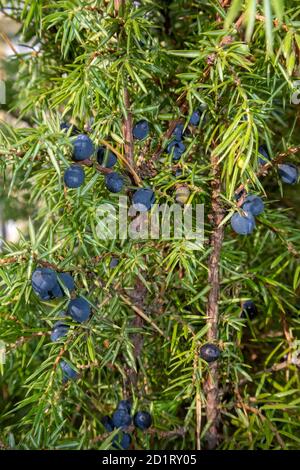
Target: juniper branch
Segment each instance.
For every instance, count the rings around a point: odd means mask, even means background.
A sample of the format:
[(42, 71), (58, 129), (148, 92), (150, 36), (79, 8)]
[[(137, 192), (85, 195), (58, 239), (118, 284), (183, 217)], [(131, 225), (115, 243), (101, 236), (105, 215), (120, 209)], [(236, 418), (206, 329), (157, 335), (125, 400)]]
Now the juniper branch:
[[(217, 156), (212, 152), (211, 157), (212, 177), (211, 184), (212, 194), (211, 198), (212, 204), (211, 219), (213, 226), (213, 230), (211, 236), (211, 245), (212, 251), (208, 263), (208, 267), (209, 271), (208, 280), (210, 287), (207, 306), (207, 321), (208, 327), (207, 340), (215, 343), (218, 339), (218, 324), (219, 308), (218, 304), (220, 293), (220, 275), (219, 271), (220, 267), (221, 252), (224, 234), (224, 226), (220, 226), (223, 219), (224, 213), (220, 199), (221, 193), (221, 182), (220, 167)], [(208, 449), (213, 449), (218, 445), (218, 427), (220, 416), (218, 406), (218, 397), (219, 393), (218, 384), (218, 370), (217, 361), (210, 365), (208, 374), (205, 385), (206, 397), (206, 416), (207, 420), (210, 424), (207, 434)]]

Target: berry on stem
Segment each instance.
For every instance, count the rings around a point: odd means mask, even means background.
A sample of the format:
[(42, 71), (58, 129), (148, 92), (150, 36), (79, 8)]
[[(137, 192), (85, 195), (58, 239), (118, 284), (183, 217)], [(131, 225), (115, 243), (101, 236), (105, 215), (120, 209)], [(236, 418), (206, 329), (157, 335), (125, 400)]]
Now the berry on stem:
[(132, 200), (134, 209), (141, 212), (145, 212), (151, 209), (151, 208), (155, 201), (155, 196), (153, 190), (149, 189), (139, 188), (134, 194)]
[(282, 164), (278, 165), (278, 169), (282, 182), (293, 185), (297, 183), (299, 172), (297, 166), (291, 163), (285, 163), (287, 164)]
[(65, 324), (61, 321), (57, 321), (54, 325), (50, 337), (52, 342), (56, 342), (57, 341), (62, 337), (68, 334), (69, 326)]
[(110, 416), (104, 416), (101, 421), (106, 431), (111, 432), (113, 431), (115, 427), (112, 420)]
[(105, 167), (108, 168), (112, 168), (117, 162), (117, 156), (110, 150), (103, 146), (102, 146), (98, 148), (97, 155), (97, 160), (100, 165)]
[(176, 178), (180, 178), (182, 176), (183, 172), (184, 171), (180, 168), (176, 168), (175, 172), (175, 176)]
[(131, 412), (131, 402), (128, 400), (121, 400), (118, 404), (117, 409), (122, 409), (126, 411), (130, 414)]
[(175, 141), (180, 142), (182, 140), (183, 136), (184, 125), (182, 123), (178, 123), (175, 128), (172, 134), (173, 137)]
[(124, 428), (128, 427), (131, 423), (132, 419), (127, 409), (122, 408), (118, 408), (113, 414), (112, 419), (112, 421), (115, 427), (118, 428)]
[(262, 166), (266, 165), (271, 159), (267, 149), (266, 145), (260, 145), (258, 149), (259, 154), (263, 156), (261, 158), (259, 155), (258, 160), (259, 164)]
[(78, 378), (78, 374), (76, 370), (72, 367), (66, 361), (62, 360), (60, 362), (60, 366), (63, 372), (63, 382), (65, 382), (70, 379), (70, 380), (74, 380)]
[(200, 352), (199, 354), (202, 359), (209, 363), (216, 361), (219, 357), (220, 356), (220, 352), (219, 348), (215, 345), (211, 343), (207, 343), (200, 348)]
[(248, 195), (245, 200), (245, 201), (242, 206), (242, 209), (246, 212), (250, 212), (253, 216), (257, 216), (261, 214), (264, 210), (264, 203), (262, 199), (258, 196), (254, 195)]
[(94, 152), (94, 146), (92, 140), (85, 134), (79, 134), (75, 140), (73, 144), (73, 156), (76, 161), (86, 160), (87, 159), (91, 157)]
[(255, 220), (251, 212), (244, 212), (244, 216), (238, 213), (233, 214), (233, 215), (231, 219), (231, 225), (233, 230), (238, 234), (243, 235), (247, 235), (252, 233), (255, 227)]
[(72, 124), (66, 123), (67, 122), (62, 122), (60, 125), (60, 130), (68, 132), (71, 128), (71, 132), (70, 135), (78, 135), (80, 132), (78, 128)]
[(47, 300), (51, 298), (51, 291), (55, 286), (57, 282), (56, 272), (50, 268), (41, 267), (35, 270), (32, 275), (31, 281), (34, 292), (43, 300)]
[(135, 124), (132, 131), (134, 138), (138, 140), (142, 140), (146, 138), (148, 136), (149, 132), (149, 123), (145, 120), (141, 120)]
[(116, 435), (113, 440), (114, 443), (113, 446), (116, 449), (120, 449), (127, 450), (129, 447), (131, 443), (131, 436), (127, 433), (123, 433), (123, 432)]
[(176, 140), (174, 139), (168, 144), (167, 149), (167, 153), (173, 155), (173, 160), (175, 161), (179, 160), (183, 153), (185, 152), (186, 148), (182, 141)]
[(67, 314), (71, 316), (74, 320), (80, 323), (84, 322), (85, 321), (89, 318), (91, 312), (91, 308), (89, 303), (83, 298), (82, 297), (78, 297), (76, 298), (71, 300), (68, 305)]
[(138, 411), (134, 416), (134, 425), (138, 428), (142, 430), (148, 429), (151, 425), (152, 424), (152, 420), (151, 416), (148, 412), (142, 411)]
[(113, 193), (117, 193), (121, 191), (124, 185), (124, 181), (122, 177), (122, 176), (115, 172), (114, 172), (107, 174), (105, 178), (105, 183), (106, 187), (109, 191)]
[(73, 278), (70, 273), (65, 272), (67, 273), (62, 272), (64, 273), (59, 273), (58, 276), (59, 279), (69, 291), (71, 291), (75, 289), (75, 283)]
[(75, 285), (74, 281), (72, 277), (69, 273), (58, 273), (57, 278), (60, 282), (61, 283), (57, 282), (53, 289), (50, 292), (50, 298), (60, 298), (64, 296), (65, 294), (61, 284), (63, 284), (64, 288), (70, 291), (74, 290), (75, 289)]
[(116, 267), (119, 263), (119, 259), (114, 257), (112, 257), (110, 261), (109, 267), (112, 269)]
[(253, 301), (251, 300), (247, 300), (249, 301), (245, 301), (242, 305), (242, 310), (241, 317), (244, 318), (248, 317), (248, 318), (252, 320), (257, 314), (258, 313), (257, 308)]
[(197, 110), (193, 112), (189, 121), (189, 124), (195, 126), (197, 126), (199, 124), (201, 115), (199, 111)]
[(76, 188), (80, 187), (83, 183), (85, 178), (85, 174), (83, 169), (81, 166), (77, 165), (72, 165), (64, 171), (64, 181), (65, 185), (69, 188)]

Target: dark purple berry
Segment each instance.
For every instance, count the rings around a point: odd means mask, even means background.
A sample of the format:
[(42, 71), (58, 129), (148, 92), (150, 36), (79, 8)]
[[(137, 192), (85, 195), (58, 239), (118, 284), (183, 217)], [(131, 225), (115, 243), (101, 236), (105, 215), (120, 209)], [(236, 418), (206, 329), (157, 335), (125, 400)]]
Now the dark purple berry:
[(196, 112), (195, 110), (191, 116), (189, 123), (189, 124), (194, 126), (198, 126), (198, 123), (199, 125), (201, 115), (199, 111), (197, 109)]
[(120, 409), (118, 408), (113, 414), (112, 419), (113, 423), (116, 428), (125, 428), (129, 426), (130, 425), (132, 420), (130, 415), (127, 410), (122, 408)]
[(248, 300), (242, 304), (242, 312), (241, 317), (244, 318), (249, 318), (251, 321), (257, 315), (258, 311), (256, 306), (252, 300)]
[(179, 160), (183, 153), (185, 152), (186, 148), (183, 142), (174, 139), (168, 144), (167, 149), (167, 153), (173, 155), (173, 160), (175, 161)]
[(175, 127), (174, 131), (173, 131), (172, 135), (175, 141), (179, 141), (178, 142), (182, 140), (183, 136), (184, 125), (182, 123), (178, 123)]
[(114, 443), (113, 446), (116, 449), (120, 449), (127, 450), (130, 446), (131, 442), (131, 438), (129, 434), (123, 432), (116, 435), (113, 440)]
[(117, 193), (121, 191), (124, 185), (124, 181), (122, 177), (122, 176), (115, 172), (114, 172), (107, 174), (105, 178), (105, 183), (106, 187), (109, 191), (113, 193)]
[(282, 182), (286, 183), (287, 184), (292, 184), (290, 185), (297, 183), (299, 173), (298, 169), (294, 164), (290, 163), (285, 163), (287, 164), (282, 164), (278, 165), (278, 169)]
[(238, 234), (243, 235), (247, 235), (252, 233), (255, 227), (255, 220), (253, 216), (250, 212), (244, 212), (243, 216), (237, 212), (232, 216), (231, 221), (231, 225), (233, 230)]
[(141, 212), (145, 212), (151, 209), (151, 208), (155, 201), (155, 197), (154, 192), (150, 189), (139, 188), (134, 194), (132, 200), (134, 209)]
[(91, 157), (94, 152), (94, 146), (92, 140), (85, 134), (79, 134), (75, 140), (73, 144), (73, 156), (75, 160), (79, 161), (87, 159)]
[(78, 297), (76, 298), (71, 300), (68, 305), (67, 314), (71, 316), (74, 320), (80, 323), (84, 322), (85, 321), (89, 318), (91, 312), (91, 308), (89, 303), (83, 298), (82, 297)]
[(111, 418), (112, 417), (106, 416), (104, 416), (101, 421), (106, 431), (111, 432), (113, 431), (115, 427)]
[(34, 292), (43, 300), (47, 300), (51, 298), (50, 292), (54, 288), (57, 283), (56, 272), (49, 268), (40, 267), (42, 268), (38, 268), (33, 272), (31, 281)]
[(268, 151), (267, 147), (264, 145), (260, 145), (258, 149), (259, 154), (263, 156), (262, 157), (258, 157), (258, 161), (261, 166), (263, 166), (267, 164), (271, 159), (269, 154)]
[(134, 419), (134, 425), (138, 428), (142, 430), (148, 429), (151, 425), (152, 423), (151, 415), (147, 412), (143, 411), (139, 411), (135, 414)]
[(77, 371), (66, 362), (63, 360), (61, 361), (60, 362), (60, 366), (63, 372), (63, 382), (65, 382), (70, 379), (71, 380), (75, 380), (78, 376), (78, 375)]
[(141, 121), (137, 122), (133, 128), (133, 134), (134, 138), (138, 140), (142, 140), (146, 138), (148, 136), (149, 132), (149, 123), (145, 120), (139, 120)]
[(257, 216), (261, 214), (264, 210), (264, 203), (260, 197), (255, 195), (248, 195), (245, 200), (245, 201), (242, 206), (243, 211), (248, 212), (250, 212), (253, 216)]
[(126, 411), (130, 414), (131, 412), (131, 402), (128, 400), (121, 400), (118, 404), (117, 409), (122, 409)]
[(65, 324), (61, 321), (59, 321), (54, 324), (51, 334), (51, 341), (54, 342), (58, 341), (61, 338), (66, 335), (67, 335), (69, 328), (69, 326)]
[(112, 168), (117, 162), (117, 158), (115, 154), (110, 150), (103, 146), (102, 146), (98, 148), (97, 155), (97, 160), (100, 165), (105, 167), (108, 168)]
[(64, 171), (64, 181), (65, 185), (69, 188), (77, 188), (81, 186), (84, 183), (85, 175), (84, 171), (82, 167), (78, 165), (72, 165)]
[(204, 360), (209, 363), (216, 361), (219, 357), (220, 356), (220, 352), (219, 348), (215, 345), (210, 343), (207, 343), (200, 348), (200, 357)]

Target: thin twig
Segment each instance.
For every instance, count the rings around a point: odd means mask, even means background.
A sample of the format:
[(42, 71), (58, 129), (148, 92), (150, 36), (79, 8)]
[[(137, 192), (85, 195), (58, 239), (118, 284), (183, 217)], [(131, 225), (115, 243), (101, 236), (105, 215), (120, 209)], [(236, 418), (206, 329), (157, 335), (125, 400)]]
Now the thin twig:
[[(144, 434), (153, 435), (157, 435), (161, 438), (167, 438), (176, 436), (180, 436), (184, 437), (186, 430), (183, 426), (179, 428), (169, 431), (161, 431), (155, 428), (150, 428), (144, 431)], [(106, 439), (110, 436), (111, 433), (104, 433), (100, 435), (99, 435), (92, 439), (91, 443), (96, 443), (100, 441), (100, 442)], [(129, 426), (126, 430), (127, 433), (131, 433), (135, 431), (135, 427), (133, 426)]]
[(140, 185), (141, 181), (135, 170), (127, 159), (119, 152), (108, 142), (105, 140), (101, 140), (100, 143), (104, 145), (108, 148), (113, 152), (114, 152), (117, 157), (127, 166), (131, 173), (133, 177), (136, 184), (139, 185)]
[[(298, 147), (291, 147), (289, 148), (284, 152), (279, 153), (272, 161), (268, 162), (264, 165), (263, 164), (255, 174), (257, 178), (259, 178), (263, 176), (266, 176), (270, 170), (283, 161), (288, 157), (297, 153), (300, 152), (300, 146)], [(253, 181), (253, 178), (248, 178), (246, 182), (242, 184), (235, 190), (235, 194), (238, 194), (244, 190), (245, 190), (246, 186)], [(240, 198), (238, 203), (238, 207), (239, 207), (243, 204), (244, 200), (243, 198)]]
[(286, 449), (285, 443), (282, 439), (277, 429), (267, 417), (263, 415), (263, 413), (257, 408), (253, 407), (249, 405), (243, 401), (239, 391), (240, 390), (236, 389), (235, 392), (239, 401), (236, 404), (236, 406), (243, 409), (246, 415), (246, 410), (258, 416), (263, 422), (267, 421), (270, 427), (270, 428), (274, 434), (279, 445), (282, 449)]
[(197, 390), (196, 395), (196, 448), (197, 450), (201, 450), (201, 443), (200, 439), (201, 435), (201, 425), (202, 411), (201, 398), (199, 390)]
[(169, 340), (169, 339), (165, 334), (140, 308), (135, 305), (131, 302), (129, 298), (121, 294), (120, 297), (123, 301), (135, 311), (139, 316), (153, 327), (160, 335)]
[[(131, 327), (138, 330), (143, 328), (145, 321), (143, 317), (138, 313), (136, 309), (140, 312), (143, 312), (142, 308), (143, 309), (147, 292), (146, 288), (142, 282), (137, 277), (134, 288), (129, 299), (133, 306), (134, 306), (133, 310), (137, 313), (131, 323)], [(126, 367), (126, 373), (127, 379), (124, 384), (124, 395), (126, 396), (131, 394), (131, 387), (133, 387), (137, 392), (138, 388), (138, 370), (131, 367)], [(130, 338), (133, 346), (133, 355), (135, 359), (137, 365), (138, 360), (141, 356), (143, 346), (144, 342), (144, 335), (139, 331), (132, 334)]]

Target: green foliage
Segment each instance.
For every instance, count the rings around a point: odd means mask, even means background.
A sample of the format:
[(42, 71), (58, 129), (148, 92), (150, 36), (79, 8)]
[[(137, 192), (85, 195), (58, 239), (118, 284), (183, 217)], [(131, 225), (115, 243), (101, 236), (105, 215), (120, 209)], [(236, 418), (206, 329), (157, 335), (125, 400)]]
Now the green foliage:
[[(114, 15), (114, 1), (29, 1), (0, 2), (0, 9), (21, 23), (21, 31), (15, 42), (29, 43), (33, 48), (8, 59), (7, 75), (13, 86), (9, 109), (30, 124), (27, 128), (15, 128), (4, 122), (0, 123), (1, 198), (11, 205), (23, 198), (30, 221), (27, 234), (21, 234), (18, 244), (6, 243), (0, 261), (0, 337), (7, 345), (7, 361), (1, 368), (0, 420), (0, 444), (10, 449), (111, 449), (113, 434), (107, 438), (101, 419), (112, 412), (124, 394), (132, 397), (134, 411), (145, 408), (152, 413), (155, 433), (137, 432), (133, 437), (134, 449), (195, 449), (198, 400), (202, 403), (201, 444), (205, 446), (206, 437), (204, 381), (210, 368), (197, 355), (198, 347), (206, 341), (207, 321), (209, 238), (212, 228), (208, 215), (211, 209), (211, 154), (217, 155), (221, 169), (222, 193), (226, 227), (221, 260), (219, 343), (222, 353), (219, 362), (222, 449), (299, 449), (299, 331), (300, 237), (297, 186), (287, 192), (279, 180), (275, 164), (265, 178), (258, 177), (258, 146), (265, 142), (272, 157), (300, 144), (296, 105), (290, 104), (299, 65), (299, 4), (294, 1), (234, 1), (224, 9), (217, 0), (195, 0), (126, 2), (119, 16)], [(186, 137), (187, 149), (179, 163), (184, 173), (179, 182), (188, 185), (191, 192), (189, 203), (205, 205), (205, 242), (202, 251), (192, 251), (183, 240), (99, 240), (96, 230), (99, 219), (96, 208), (105, 202), (116, 206), (119, 198), (106, 190), (103, 176), (92, 167), (85, 167), (86, 183), (76, 190), (64, 190), (63, 173), (71, 162), (73, 137), (59, 128), (63, 119), (88, 130), (95, 145), (108, 141), (118, 154), (124, 157), (123, 124), (128, 115), (123, 89), (128, 91), (133, 120), (146, 119), (151, 123), (151, 138), (134, 144), (134, 158), (143, 180), (142, 185), (154, 187), (157, 203), (174, 202), (177, 183), (173, 164), (165, 151), (154, 163), (153, 157), (161, 141), (165, 150), (168, 121), (181, 117), (187, 125), (192, 112), (203, 105), (201, 124)], [(59, 270), (73, 273), (78, 294), (88, 299), (94, 310), (90, 320), (83, 324), (72, 323), (67, 338), (51, 344), (50, 331), (69, 298), (43, 302), (32, 291), (30, 280), (34, 268), (48, 262)], [(237, 205), (234, 193), (241, 184), (265, 198), (266, 206), (253, 235), (245, 238), (234, 235), (228, 222)], [(59, 361), (62, 357), (76, 366), (80, 380), (63, 384)], [(241, 303), (248, 299), (254, 300), (260, 313), (254, 321), (241, 318)], [(137, 283), (145, 287), (144, 298), (137, 301)], [(246, 21), (237, 29), (233, 24), (243, 11)], [(144, 322), (136, 324), (137, 308), (144, 313)], [(109, 267), (112, 255), (121, 261), (113, 270)], [(116, 168), (126, 174), (121, 157)], [(126, 173), (128, 191), (135, 186)], [(289, 161), (297, 163), (297, 154), (290, 154)], [(183, 99), (187, 105), (187, 113), (179, 107)], [(184, 427), (184, 433), (164, 434)], [(137, 354), (136, 337), (143, 342)], [(136, 383), (128, 378), (137, 373)]]

